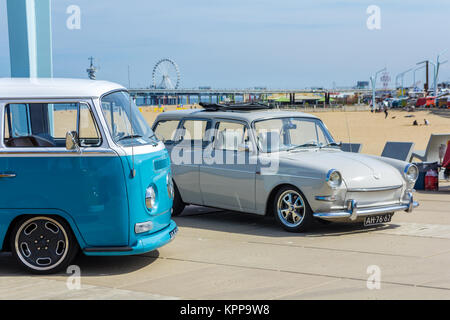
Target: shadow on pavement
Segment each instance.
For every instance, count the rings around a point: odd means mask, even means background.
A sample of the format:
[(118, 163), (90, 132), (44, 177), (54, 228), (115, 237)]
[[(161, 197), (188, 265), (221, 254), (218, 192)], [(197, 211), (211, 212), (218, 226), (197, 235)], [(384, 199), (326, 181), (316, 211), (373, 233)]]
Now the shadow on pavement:
[(174, 218), (178, 226), (222, 232), (260, 236), (275, 237), (329, 237), (338, 236), (346, 234), (354, 234), (371, 232), (377, 230), (385, 230), (399, 227), (394, 223), (381, 225), (370, 227), (364, 227), (362, 223), (324, 223), (316, 221), (312, 224), (308, 232), (302, 233), (291, 233), (284, 230), (278, 224), (275, 218), (250, 214), (222, 210), (196, 206), (187, 206), (181, 216)]
[(425, 194), (423, 195), (430, 194), (436, 195), (445, 194), (450, 194), (450, 181), (444, 180), (440, 180), (439, 183), (439, 189), (438, 191), (424, 190), (416, 190), (416, 193), (421, 194)]
[[(83, 277), (96, 277), (118, 275), (134, 272), (147, 267), (159, 258), (159, 250), (155, 250), (145, 255), (126, 256), (106, 257), (85, 256), (81, 252), (72, 263), (72, 265), (78, 265), (82, 271)], [(0, 277), (11, 276), (15, 276), (19, 277), (24, 276), (34, 276), (21, 268), (16, 262), (13, 256), (9, 253), (2, 253), (0, 256)], [(65, 271), (60, 271), (62, 272), (52, 275), (45, 275), (48, 277), (66, 275)], [(35, 277), (43, 277), (37, 275)]]
[(450, 118), (450, 110), (446, 109), (431, 109), (429, 110), (430, 114), (431, 114), (447, 118)]

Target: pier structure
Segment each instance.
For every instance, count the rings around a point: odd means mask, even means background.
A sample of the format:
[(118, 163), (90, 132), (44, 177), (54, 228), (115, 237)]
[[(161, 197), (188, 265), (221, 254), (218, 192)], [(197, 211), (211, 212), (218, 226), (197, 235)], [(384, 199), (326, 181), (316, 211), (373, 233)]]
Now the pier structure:
[(285, 96), (291, 104), (294, 104), (299, 95), (306, 94), (314, 94), (324, 96), (327, 94), (334, 94), (351, 93), (363, 95), (369, 94), (371, 90), (365, 89), (329, 89), (318, 90), (306, 89), (156, 89), (152, 88), (140, 89), (133, 88), (128, 90), (138, 105), (168, 105), (191, 104), (201, 102), (219, 103), (222, 102), (259, 102), (268, 101), (269, 97), (276, 94)]

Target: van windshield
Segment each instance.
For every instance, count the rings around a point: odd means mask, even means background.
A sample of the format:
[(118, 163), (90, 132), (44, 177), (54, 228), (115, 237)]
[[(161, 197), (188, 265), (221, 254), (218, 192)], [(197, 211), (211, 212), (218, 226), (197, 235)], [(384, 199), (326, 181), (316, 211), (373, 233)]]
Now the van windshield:
[(112, 138), (117, 144), (125, 147), (130, 146), (152, 144), (156, 144), (158, 141), (156, 137), (139, 110), (126, 91), (119, 91), (104, 96), (101, 101), (102, 112), (104, 116), (112, 136)]

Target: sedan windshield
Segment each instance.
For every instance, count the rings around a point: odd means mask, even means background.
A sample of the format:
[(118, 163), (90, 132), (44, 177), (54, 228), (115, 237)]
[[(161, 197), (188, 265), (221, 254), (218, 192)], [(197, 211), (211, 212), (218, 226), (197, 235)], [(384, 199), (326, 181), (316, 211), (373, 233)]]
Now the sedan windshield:
[(255, 134), (260, 150), (264, 152), (276, 152), (281, 151), (315, 147), (332, 147), (337, 146), (331, 135), (320, 120), (311, 118), (299, 118), (292, 117), (288, 118), (279, 118), (257, 121), (254, 124)]
[(132, 146), (149, 144), (153, 144), (157, 143), (157, 139), (153, 132), (132, 100), (127, 92), (123, 91), (119, 91), (107, 95), (102, 98), (101, 103), (102, 111), (107, 123), (114, 142), (122, 146)]

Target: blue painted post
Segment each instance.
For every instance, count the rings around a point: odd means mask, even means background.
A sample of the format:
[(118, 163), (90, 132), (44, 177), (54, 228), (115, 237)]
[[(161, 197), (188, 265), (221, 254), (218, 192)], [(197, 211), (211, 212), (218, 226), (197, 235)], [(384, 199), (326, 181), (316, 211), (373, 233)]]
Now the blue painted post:
[(51, 23), (51, 0), (7, 0), (7, 8), (9, 36), (11, 77), (53, 77), (52, 58)]

